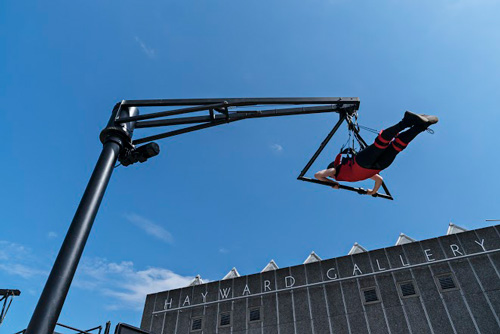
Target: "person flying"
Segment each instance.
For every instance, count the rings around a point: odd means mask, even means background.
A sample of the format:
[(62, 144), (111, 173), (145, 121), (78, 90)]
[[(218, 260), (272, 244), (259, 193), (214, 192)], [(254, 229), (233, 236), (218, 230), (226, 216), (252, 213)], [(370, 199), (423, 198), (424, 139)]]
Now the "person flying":
[(367, 189), (367, 195), (375, 195), (382, 184), (383, 179), (378, 173), (390, 166), (396, 157), (417, 135), (426, 130), (429, 126), (438, 122), (438, 117), (430, 115), (418, 114), (406, 111), (402, 120), (396, 124), (388, 128), (381, 131), (373, 143), (359, 152), (351, 159), (341, 159), (341, 154), (338, 154), (334, 161), (330, 163), (326, 169), (319, 171), (314, 175), (316, 179), (332, 183), (334, 188), (338, 190), (338, 183), (332, 180), (341, 181), (353, 182), (371, 179), (375, 181), (373, 189)]

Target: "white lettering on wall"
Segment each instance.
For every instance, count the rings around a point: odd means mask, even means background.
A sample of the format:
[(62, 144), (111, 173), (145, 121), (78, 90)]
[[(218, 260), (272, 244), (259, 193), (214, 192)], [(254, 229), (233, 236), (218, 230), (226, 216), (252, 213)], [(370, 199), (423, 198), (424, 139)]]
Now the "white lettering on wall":
[(454, 256), (457, 256), (457, 252), (459, 255), (463, 255), (463, 253), (459, 251), (459, 246), (455, 244), (451, 244), (450, 247), (452, 251)]
[(359, 274), (362, 274), (362, 272), (358, 266), (356, 265), (358, 264), (354, 264), (353, 274), (352, 275), (354, 276), (358, 274), (355, 272), (359, 271)]
[(425, 249), (424, 252), (426, 256), (428, 262), (436, 261), (434, 260), (436, 259), (430, 258), (434, 255), (433, 254), (429, 252), (432, 250), (428, 249)]
[(201, 293), (203, 300), (203, 302), (206, 302), (206, 299), (208, 292), (203, 293), (205, 294)]
[(399, 257), (400, 257), (401, 262), (403, 266), (409, 266), (409, 263), (405, 263), (403, 258), (401, 254)]
[(172, 298), (168, 301), (169, 300), (165, 300), (164, 307), (165, 310), (171, 308), (172, 306)]
[(245, 285), (245, 287), (243, 291), (243, 295), (247, 294), (250, 295), (251, 293), (249, 289), (248, 285)]
[(336, 273), (335, 272), (334, 276), (331, 276), (330, 273), (331, 271), (335, 271), (335, 268), (331, 268), (326, 272), (326, 276), (330, 279), (333, 280), (338, 278), (336, 277), (338, 277)]
[(270, 284), (272, 283), (268, 280), (265, 280), (264, 283), (264, 291), (271, 291)]
[(486, 250), (484, 246), (484, 239), (482, 239), (481, 242), (475, 241), (475, 243), (476, 243), (481, 246), (481, 248), (484, 250), (482, 251), (486, 251)]
[(190, 304), (189, 296), (186, 296), (185, 300), (184, 300), (183, 305), (184, 307), (187, 303), (188, 307)]
[(293, 287), (295, 283), (295, 278), (291, 276), (286, 276), (285, 279), (285, 286), (288, 288)]
[(378, 269), (379, 270), (381, 271), (386, 269), (387, 268), (382, 268), (380, 265), (378, 258), (376, 261)]
[(220, 289), (219, 292), (220, 290), (220, 295), (222, 299), (224, 299), (228, 298), (229, 294), (231, 290), (231, 289), (229, 286), (228, 288)]

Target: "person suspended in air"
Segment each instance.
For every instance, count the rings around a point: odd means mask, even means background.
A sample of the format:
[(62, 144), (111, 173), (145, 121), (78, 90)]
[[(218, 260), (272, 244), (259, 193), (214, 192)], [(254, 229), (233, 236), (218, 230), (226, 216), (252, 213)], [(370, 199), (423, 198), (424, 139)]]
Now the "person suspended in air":
[(378, 173), (390, 166), (398, 154), (419, 134), (426, 130), (429, 126), (438, 122), (438, 117), (430, 115), (418, 114), (406, 111), (402, 120), (398, 123), (388, 128), (381, 131), (373, 143), (354, 155), (352, 159), (341, 159), (341, 154), (337, 155), (334, 161), (330, 163), (326, 169), (319, 171), (315, 175), (316, 179), (332, 183), (334, 188), (338, 189), (338, 183), (334, 181), (342, 181), (353, 182), (371, 179), (375, 181), (373, 189), (367, 189), (367, 195), (376, 195), (384, 179)]

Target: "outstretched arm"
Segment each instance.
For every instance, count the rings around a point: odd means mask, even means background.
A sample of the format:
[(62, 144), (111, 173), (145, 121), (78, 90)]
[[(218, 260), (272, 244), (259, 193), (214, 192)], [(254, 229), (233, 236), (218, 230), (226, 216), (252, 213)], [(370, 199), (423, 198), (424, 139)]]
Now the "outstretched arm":
[(370, 178), (375, 181), (374, 188), (372, 189), (368, 189), (367, 194), (369, 195), (373, 195), (377, 193), (379, 189), (383, 182), (383, 178), (378, 174), (375, 175)]
[(336, 189), (338, 189), (338, 183), (334, 181), (331, 179), (329, 178), (333, 178), (335, 175), (335, 168), (330, 168), (328, 169), (327, 169), (319, 171), (314, 175), (316, 179), (327, 182), (332, 183), (332, 187)]

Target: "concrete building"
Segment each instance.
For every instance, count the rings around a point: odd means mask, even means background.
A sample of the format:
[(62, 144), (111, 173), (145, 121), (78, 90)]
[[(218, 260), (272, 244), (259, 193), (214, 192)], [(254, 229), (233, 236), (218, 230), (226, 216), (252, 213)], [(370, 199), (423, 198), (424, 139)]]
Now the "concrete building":
[(147, 295), (141, 326), (143, 330), (157, 334), (220, 333), (247, 334), (270, 334), (389, 333), (394, 334), (413, 333), (456, 334), (471, 333), (500, 334), (500, 225), (469, 231), (450, 223), (447, 235), (432, 239), (417, 241), (403, 234), (399, 236), (396, 246), (370, 251), (356, 243), (347, 256), (323, 260), (313, 251), (303, 264), (280, 269), (273, 260), (259, 273), (241, 277), (235, 267), (221, 280), (204, 284), (199, 276), (188, 287)]

